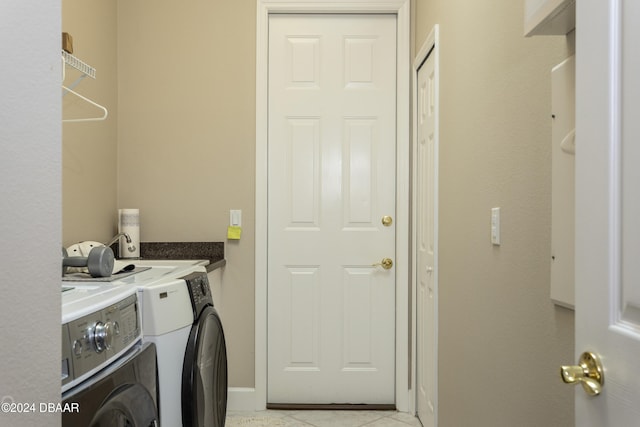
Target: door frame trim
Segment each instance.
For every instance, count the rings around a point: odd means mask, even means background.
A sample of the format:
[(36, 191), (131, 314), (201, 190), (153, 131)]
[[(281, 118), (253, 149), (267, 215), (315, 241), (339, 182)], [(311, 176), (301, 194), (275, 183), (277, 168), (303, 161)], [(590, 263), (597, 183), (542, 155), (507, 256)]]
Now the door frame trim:
[(418, 331), (417, 318), (417, 237), (415, 233), (417, 229), (417, 177), (418, 103), (418, 72), (429, 56), (434, 55), (434, 77), (435, 81), (434, 96), (435, 112), (434, 141), (434, 272), (433, 282), (434, 292), (435, 321), (433, 326), (435, 339), (435, 381), (434, 412), (435, 426), (438, 425), (438, 315), (438, 294), (439, 271), (438, 267), (439, 249), (439, 142), (439, 25), (435, 24), (414, 59), (411, 76), (412, 86), (412, 169), (411, 177), (412, 181), (411, 207), (412, 217), (411, 250), (412, 269), (411, 274), (411, 305), (412, 309), (411, 328), (411, 361), (413, 392), (411, 396), (410, 406), (417, 414), (417, 374), (417, 335)]
[(281, 13), (387, 13), (397, 15), (397, 59), (396, 162), (396, 342), (395, 393), (397, 410), (405, 412), (410, 410), (409, 403), (411, 399), (409, 355), (409, 257), (410, 179), (409, 171), (410, 153), (410, 0), (352, 0), (344, 1), (300, 0), (257, 0), (256, 51), (256, 146), (255, 217), (255, 410), (265, 410), (267, 400), (267, 230), (268, 226), (267, 195), (268, 160), (267, 156), (268, 112), (268, 22), (270, 14)]

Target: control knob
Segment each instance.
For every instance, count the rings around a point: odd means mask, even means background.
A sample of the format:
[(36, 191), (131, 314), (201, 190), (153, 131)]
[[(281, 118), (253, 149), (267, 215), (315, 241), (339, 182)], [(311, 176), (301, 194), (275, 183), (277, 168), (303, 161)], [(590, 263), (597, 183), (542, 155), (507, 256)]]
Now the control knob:
[(99, 353), (111, 348), (113, 339), (114, 329), (114, 325), (110, 320), (105, 323), (101, 322), (97, 322), (91, 330), (89, 336), (90, 341), (93, 345), (96, 352)]

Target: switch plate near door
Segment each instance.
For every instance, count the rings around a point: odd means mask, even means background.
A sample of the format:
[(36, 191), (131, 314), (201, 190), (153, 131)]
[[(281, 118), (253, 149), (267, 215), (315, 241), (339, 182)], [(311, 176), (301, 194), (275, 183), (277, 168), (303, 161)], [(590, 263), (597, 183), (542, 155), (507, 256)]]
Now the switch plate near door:
[(500, 246), (500, 207), (496, 207), (491, 209), (491, 242), (493, 245)]
[(242, 214), (242, 210), (230, 210), (230, 221), (229, 225), (233, 227), (241, 227)]

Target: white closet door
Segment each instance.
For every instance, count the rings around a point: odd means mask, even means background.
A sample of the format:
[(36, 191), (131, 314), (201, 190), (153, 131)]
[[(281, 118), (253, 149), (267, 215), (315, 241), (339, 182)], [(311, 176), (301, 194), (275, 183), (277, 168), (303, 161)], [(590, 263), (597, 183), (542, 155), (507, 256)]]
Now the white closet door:
[(383, 216), (395, 217), (396, 161), (396, 15), (283, 15), (271, 15), (269, 22), (268, 248), (268, 403), (351, 403), (392, 404), (395, 400), (395, 269), (372, 265), (387, 257), (395, 262), (395, 224), (383, 225)]

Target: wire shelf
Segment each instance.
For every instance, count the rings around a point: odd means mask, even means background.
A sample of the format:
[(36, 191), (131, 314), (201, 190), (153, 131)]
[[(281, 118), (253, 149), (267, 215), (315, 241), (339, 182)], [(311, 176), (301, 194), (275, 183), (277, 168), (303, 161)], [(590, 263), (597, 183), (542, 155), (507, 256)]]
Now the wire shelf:
[(62, 51), (62, 55), (66, 64), (78, 70), (87, 76), (96, 79), (96, 69), (90, 66), (73, 55), (63, 50)]

